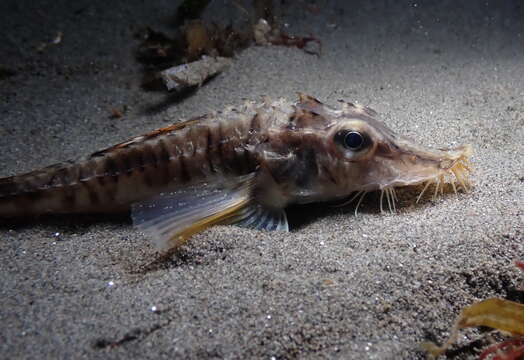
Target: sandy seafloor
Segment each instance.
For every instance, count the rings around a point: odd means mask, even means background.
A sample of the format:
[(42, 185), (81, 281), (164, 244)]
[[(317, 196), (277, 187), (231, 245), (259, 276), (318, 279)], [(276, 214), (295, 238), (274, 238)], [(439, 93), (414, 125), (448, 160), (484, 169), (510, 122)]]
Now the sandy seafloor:
[[(399, 212), (380, 215), (377, 196), (369, 196), (357, 218), (351, 206), (337, 210), (323, 205), (290, 209), (291, 233), (267, 233), (230, 226), (215, 227), (195, 237), (179, 255), (162, 262), (145, 236), (134, 230), (128, 217), (65, 217), (22, 224), (3, 223), (0, 234), (0, 358), (97, 358), (360, 359), (423, 359), (418, 343), (428, 340), (443, 341), (461, 307), (492, 295), (522, 301), (524, 297), (516, 289), (522, 277), (511, 262), (524, 256), (524, 7), (517, 2), (369, 2), (317, 1), (321, 12), (307, 11), (307, 1), (288, 2), (282, 9), (282, 23), (290, 34), (313, 34), (322, 40), (322, 57), (311, 56), (298, 49), (282, 47), (252, 47), (237, 56), (231, 68), (186, 99), (174, 102), (174, 95), (140, 89), (141, 68), (132, 55), (138, 43), (132, 34), (143, 25), (169, 32), (168, 16), (173, 13), (176, 1), (0, 1), (0, 64), (16, 71), (15, 75), (0, 81), (0, 176), (7, 176), (83, 155), (156, 128), (264, 95), (293, 99), (298, 91), (309, 93), (331, 105), (344, 98), (374, 107), (390, 127), (429, 146), (443, 147), (469, 143), (474, 146), (474, 188), (470, 193), (450, 194), (415, 205), (416, 192), (402, 192)], [(486, 342), (477, 330), (464, 331), (449, 356), (458, 359), (472, 359)], [(238, 19), (240, 12), (215, 0), (208, 14), (229, 12)], [(62, 42), (37, 54), (35, 47), (54, 38), (60, 30), (63, 34)], [(123, 119), (108, 119), (111, 107), (130, 107)]]

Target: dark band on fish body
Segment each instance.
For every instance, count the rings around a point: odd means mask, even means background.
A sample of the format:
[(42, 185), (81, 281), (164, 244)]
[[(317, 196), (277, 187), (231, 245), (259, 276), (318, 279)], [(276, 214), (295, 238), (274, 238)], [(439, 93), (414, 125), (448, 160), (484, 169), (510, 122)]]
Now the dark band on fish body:
[(75, 207), (76, 203), (76, 186), (63, 186), (65, 187), (61, 190), (62, 196), (62, 201), (64, 205), (65, 208), (72, 209)]
[(83, 187), (87, 193), (89, 200), (90, 204), (93, 205), (98, 205), (100, 202), (100, 198), (98, 193), (94, 187), (96, 186), (91, 182), (93, 181), (81, 181), (80, 183)]
[(55, 190), (63, 192), (62, 201), (65, 207), (70, 209), (74, 208), (77, 202), (77, 189), (81, 186), (78, 181), (80, 169), (80, 165), (74, 164), (67, 167), (65, 167), (59, 170), (60, 175), (62, 183), (62, 189), (57, 189)]
[(88, 161), (84, 163), (79, 166), (78, 176), (78, 180), (79, 182), (88, 181), (94, 177), (95, 176), (94, 169), (96, 161), (97, 160), (88, 160)]
[(148, 166), (153, 168), (157, 168), (159, 163), (155, 152), (151, 145), (147, 144), (145, 144), (142, 150), (143, 156), (143, 160), (144, 166)]
[(217, 130), (218, 136), (217, 147), (218, 155), (220, 160), (223, 161), (223, 152), (222, 145), (223, 134), (222, 123), (220, 120), (217, 125)]
[(152, 187), (154, 184), (152, 173), (156, 167), (156, 162), (157, 160), (153, 150), (149, 144), (144, 144), (143, 148), (138, 152), (136, 152), (137, 157), (137, 161), (143, 182), (147, 187)]
[(103, 187), (105, 185), (106, 181), (105, 170), (104, 161), (103, 159), (99, 159), (94, 161), (94, 178), (97, 182), (99, 186)]
[(147, 187), (153, 187), (154, 183), (152, 174), (151, 173), (151, 168), (148, 168), (146, 167), (142, 174), (142, 176), (144, 183)]
[(206, 146), (205, 148), (204, 155), (207, 161), (210, 172), (215, 173), (217, 172), (213, 163), (211, 154), (213, 150), (213, 140), (211, 132), (211, 130), (208, 125), (208, 127), (206, 127)]
[(133, 148), (130, 148), (128, 154), (131, 165), (131, 169), (136, 170), (139, 172), (143, 172), (145, 169), (144, 161), (143, 159), (142, 152), (137, 149)]
[(126, 149), (120, 152), (116, 155), (118, 158), (121, 165), (122, 174), (125, 174), (126, 177), (130, 177), (133, 173), (133, 162), (130, 155), (130, 151)]
[(248, 132), (250, 137), (258, 133), (261, 129), (261, 123), (260, 116), (257, 112), (251, 119)]
[(100, 191), (103, 195), (105, 197), (104, 200), (107, 203), (114, 203), (116, 198), (116, 194), (118, 190), (118, 187), (113, 183), (107, 185), (106, 187), (100, 188)]
[(297, 159), (296, 161), (299, 165), (295, 167), (296, 184), (300, 187), (305, 187), (310, 185), (313, 179), (317, 177), (319, 172), (316, 154), (314, 149), (309, 148), (304, 150), (297, 153)]
[(191, 179), (191, 178), (188, 171), (184, 155), (180, 156), (179, 155), (178, 161), (179, 165), (179, 169), (180, 173), (178, 177), (182, 183), (188, 183)]
[(160, 139), (157, 143), (157, 147), (159, 150), (159, 156), (160, 162), (165, 163), (169, 162), (170, 160), (170, 154), (167, 148), (166, 144), (164, 140)]
[(168, 184), (170, 180), (169, 176), (170, 170), (169, 172), (169, 167), (170, 155), (167, 149), (164, 141), (161, 138), (157, 143), (155, 148), (158, 154), (157, 156), (160, 170), (161, 170), (160, 181), (161, 184), (164, 185)]
[(243, 153), (243, 158), (245, 166), (245, 169), (243, 170), (243, 174), (245, 174), (253, 171), (254, 169), (253, 165), (254, 161), (250, 151), (245, 147), (244, 146)]
[[(247, 153), (245, 144), (245, 140), (238, 137), (237, 132), (235, 127), (231, 130), (235, 135), (230, 139), (228, 148), (229, 150), (228, 156), (228, 161), (231, 165), (231, 167), (235, 173), (235, 174), (239, 175), (246, 174), (250, 166), (250, 159)], [(243, 133), (242, 129), (240, 129), (240, 133)]]
[(297, 113), (296, 111), (290, 115), (288, 125), (287, 123), (286, 129), (294, 131), (295, 130), (296, 130)]
[(16, 177), (13, 176), (2, 179), (0, 179), (0, 198), (11, 196), (19, 193), (20, 191), (20, 186), (18, 182), (16, 181)]
[(206, 127), (206, 146), (205, 153), (208, 154), (213, 150), (213, 140), (211, 132), (211, 129), (208, 127)]
[(113, 158), (112, 156), (108, 156), (104, 159), (105, 171), (105, 175), (109, 177), (113, 182), (117, 183), (121, 171), (117, 163)]
[(121, 165), (121, 173), (126, 175), (128, 177), (132, 175), (133, 171), (132, 162), (129, 155), (129, 151), (128, 150), (124, 150), (124, 151), (119, 152), (117, 156)]

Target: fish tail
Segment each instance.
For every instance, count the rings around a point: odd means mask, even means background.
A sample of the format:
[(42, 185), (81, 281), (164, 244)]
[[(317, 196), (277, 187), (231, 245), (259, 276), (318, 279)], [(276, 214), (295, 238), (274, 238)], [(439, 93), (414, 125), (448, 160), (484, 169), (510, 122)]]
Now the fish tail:
[[(105, 213), (125, 210), (130, 206), (116, 198), (122, 186), (121, 174), (114, 171), (115, 163), (114, 156), (97, 159), (89, 159), (79, 162), (70, 161), (57, 164), (24, 174), (4, 178), (0, 178), (0, 218), (5, 218), (34, 216), (46, 214), (73, 213)], [(133, 186), (128, 186), (129, 193), (133, 194)]]
[[(97, 189), (93, 189), (83, 188), (80, 192), (79, 181), (81, 167), (77, 164), (67, 162), (54, 165), (24, 174), (0, 179), (0, 217), (17, 217), (32, 216), (50, 213), (55, 213), (72, 212), (79, 207), (86, 206), (90, 199), (89, 193), (96, 193)], [(90, 195), (92, 200), (93, 194)]]

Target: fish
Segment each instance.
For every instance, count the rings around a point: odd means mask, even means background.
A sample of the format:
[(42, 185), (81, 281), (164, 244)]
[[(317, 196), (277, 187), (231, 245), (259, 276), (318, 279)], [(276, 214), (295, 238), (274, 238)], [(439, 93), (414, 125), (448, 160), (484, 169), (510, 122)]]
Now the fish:
[(372, 191), (380, 191), (380, 208), (383, 212), (384, 195), (389, 210), (396, 210), (396, 188), (418, 185), (423, 188), (418, 197), (417, 203), (430, 186), (434, 186), (433, 197), (443, 193), (445, 184), (450, 183), (455, 193), (460, 189), (467, 191), (470, 187), (472, 145), (465, 145), (448, 149), (433, 149), (419, 145), (407, 137), (397, 134), (380, 121), (377, 112), (368, 107), (340, 100), (338, 106), (329, 106), (309, 95), (299, 93), (297, 101), (264, 98), (261, 102), (247, 101), (242, 105), (192, 118), (131, 139), (77, 160), (63, 162), (24, 174), (0, 179), (0, 219), (32, 218), (47, 214), (108, 213), (129, 211), (136, 227), (148, 235), (159, 250), (168, 251), (179, 248), (195, 234), (216, 224), (232, 224), (267, 231), (289, 231), (286, 209), (289, 205), (342, 200), (342, 206), (357, 200), (355, 215), (365, 195)]

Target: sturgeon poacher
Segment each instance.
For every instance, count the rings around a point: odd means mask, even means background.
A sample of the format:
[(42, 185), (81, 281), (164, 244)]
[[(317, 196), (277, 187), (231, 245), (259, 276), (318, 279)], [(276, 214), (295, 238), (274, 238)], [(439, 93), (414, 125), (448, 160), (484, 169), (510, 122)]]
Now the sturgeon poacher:
[(288, 230), (285, 206), (294, 203), (306, 203), (345, 199), (358, 200), (357, 208), (367, 191), (381, 190), (381, 211), (384, 193), (390, 209), (395, 207), (395, 187), (425, 184), (417, 202), (429, 185), (435, 184), (434, 196), (443, 191), (445, 181), (450, 182), (456, 193), (458, 185), (466, 191), (469, 186), (469, 158), (472, 152), (470, 144), (445, 151), (429, 149), (393, 132), (376, 119), (377, 113), (370, 108), (345, 102), (338, 108), (332, 108), (305, 94), (299, 94), (299, 99), (295, 104), (283, 99), (258, 103), (248, 102), (237, 108), (231, 108), (172, 125), (94, 153), (80, 160), (61, 163), (25, 174), (0, 179), (0, 217), (29, 217), (44, 214), (75, 213), (104, 213), (130, 210), (136, 226), (151, 236), (158, 248), (166, 250), (178, 247), (194, 234), (214, 224), (236, 223), (242, 226), (268, 230)]

